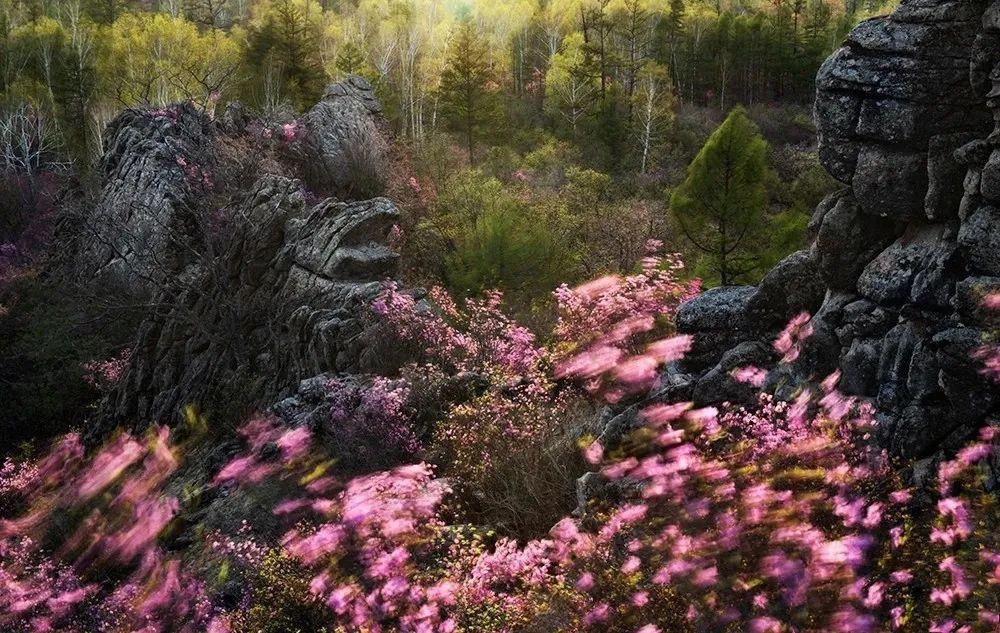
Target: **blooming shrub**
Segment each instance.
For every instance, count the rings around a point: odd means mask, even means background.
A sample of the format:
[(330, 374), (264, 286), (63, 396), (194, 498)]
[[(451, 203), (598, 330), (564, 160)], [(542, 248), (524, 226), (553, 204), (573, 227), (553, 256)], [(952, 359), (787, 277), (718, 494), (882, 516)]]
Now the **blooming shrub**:
[(688, 283), (682, 282), (676, 274), (685, 267), (676, 255), (664, 257), (655, 256), (663, 244), (651, 240), (647, 245), (648, 256), (642, 260), (640, 272), (626, 277), (606, 276), (573, 289), (563, 285), (555, 291), (558, 319), (554, 332), (558, 341), (564, 344), (570, 353), (579, 353), (583, 348), (601, 343), (618, 347), (634, 342), (635, 335), (652, 331), (658, 327), (669, 330), (679, 305), (700, 293), (700, 283), (696, 281)]
[(125, 349), (116, 356), (102, 361), (89, 361), (81, 365), (84, 371), (83, 380), (102, 393), (106, 393), (115, 387), (122, 378), (131, 358), (132, 349)]
[(25, 500), (26, 495), (32, 488), (38, 479), (38, 469), (36, 464), (29, 460), (15, 461), (8, 456), (0, 467), (0, 515), (4, 515), (10, 512)]
[(524, 376), (533, 377), (540, 372), (540, 363), (546, 354), (536, 343), (534, 334), (505, 315), (501, 308), (504, 295), (498, 291), (486, 292), (483, 299), (470, 298), (465, 300), (461, 309), (443, 288), (434, 288), (429, 292), (436, 311), (420, 305), (410, 294), (400, 292), (395, 282), (387, 282), (372, 307), (375, 313), (389, 324), (403, 341), (416, 344), (426, 351), (428, 360), (454, 373), (467, 372), (480, 372), (500, 379)]
[[(9, 630), (119, 631), (136, 630), (221, 631), (203, 583), (182, 568), (180, 560), (169, 556), (157, 541), (179, 511), (179, 500), (163, 495), (163, 487), (179, 462), (169, 443), (167, 429), (158, 429), (142, 442), (123, 434), (86, 460), (78, 435), (69, 434), (34, 466), (34, 475), (23, 491), (28, 507), (15, 518), (0, 520), (0, 622)], [(99, 582), (108, 576), (108, 570), (115, 570), (116, 583)]]
[(677, 256), (662, 258), (654, 255), (661, 245), (652, 241), (647, 248), (649, 255), (642, 262), (641, 272), (624, 278), (613, 276), (604, 277), (574, 289), (562, 286), (555, 293), (559, 318), (554, 331), (558, 344), (556, 356), (560, 361), (556, 377), (582, 379), (590, 392), (601, 391), (605, 378), (613, 378), (618, 387), (603, 394), (607, 400), (615, 401), (627, 394), (648, 389), (654, 381), (657, 369), (664, 363), (679, 359), (689, 348), (690, 341), (683, 337), (660, 341), (640, 352), (643, 341), (648, 343), (654, 333), (669, 333), (677, 310), (681, 303), (697, 294), (701, 288), (699, 282), (683, 283), (676, 276), (683, 265)]
[[(788, 403), (763, 394), (753, 406), (694, 409), (690, 403), (646, 402), (638, 413), (643, 424), (617, 446), (589, 445), (583, 453), (608, 492), (591, 499), (580, 516), (558, 518), (547, 534), (516, 540), (461, 522), (467, 514), (460, 487), (496, 471), (503, 455), (489, 443), (507, 438), (507, 451), (549, 440), (543, 429), (559, 425), (559, 385), (548, 371), (594, 382), (594, 392), (614, 399), (634, 388), (634, 374), (619, 371), (623, 363), (659, 364), (684, 355), (683, 337), (642, 340), (652, 330), (610, 322), (608, 331), (629, 334), (594, 337), (553, 352), (530, 339), (499, 341), (518, 327), (499, 313), (499, 297), (460, 309), (446, 302), (440, 313), (422, 309), (390, 286), (381, 313), (415, 341), (450, 341), (452, 345), (430, 350), (438, 370), (475, 372), (485, 378), (481, 393), (448, 406), (434, 443), (452, 453), (440, 471), (421, 462), (342, 481), (307, 428), (286, 428), (270, 417), (255, 417), (239, 430), (246, 448), (214, 474), (215, 486), (252, 489), (266, 479), (281, 478), (297, 490), (273, 509), (290, 527), (278, 543), (262, 543), (247, 525), (233, 535), (207, 534), (211, 557), (240, 568), (247, 588), (235, 603), (219, 599), (182, 559), (170, 557), (161, 541), (179, 510), (180, 500), (163, 493), (182, 456), (161, 428), (142, 441), (122, 434), (87, 459), (77, 437), (70, 435), (34, 464), (6, 462), (0, 471), (0, 494), (25, 502), (5, 507), (0, 529), (0, 624), (12, 630), (122, 631), (127, 630), (255, 631), (314, 630), (419, 633), (750, 631), (918, 631), (986, 633), (1000, 627), (1000, 536), (995, 532), (1000, 508), (983, 485), (1000, 453), (1000, 430), (992, 426), (939, 467), (928, 487), (908, 488), (885, 454), (871, 443), (878, 421), (870, 404), (837, 392), (838, 374), (803, 389)], [(337, 420), (368, 423), (379, 437), (408, 422), (399, 383), (377, 382), (370, 396), (332, 385)], [(810, 334), (808, 314), (795, 318), (774, 344), (787, 363)], [(764, 368), (743, 368), (733, 373), (752, 384), (761, 384)], [(597, 363), (594, 345), (619, 350), (616, 362)], [(477, 310), (491, 322), (471, 324), (467, 314)]]
[(413, 460), (422, 448), (410, 414), (406, 409), (409, 387), (404, 381), (395, 382), (379, 377), (369, 385), (362, 387), (342, 379), (331, 380), (327, 387), (331, 404), (330, 432), (344, 448), (341, 460), (348, 459), (359, 467), (384, 468)]

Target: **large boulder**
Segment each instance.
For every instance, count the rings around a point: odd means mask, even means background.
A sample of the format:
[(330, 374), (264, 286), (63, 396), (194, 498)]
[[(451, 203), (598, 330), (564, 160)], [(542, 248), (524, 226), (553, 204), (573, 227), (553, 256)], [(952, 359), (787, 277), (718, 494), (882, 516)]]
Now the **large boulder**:
[(302, 158), (305, 164), (308, 184), (317, 191), (347, 199), (367, 199), (384, 193), (388, 174), (388, 147), (381, 107), (370, 84), (360, 76), (353, 75), (327, 88), (322, 99), (300, 120), (305, 129)]
[(705, 369), (717, 363), (723, 353), (732, 347), (750, 338), (747, 316), (747, 306), (757, 289), (750, 286), (729, 286), (710, 289), (682, 305), (678, 311), (676, 322), (678, 332), (694, 334), (693, 348), (684, 361), (687, 367)]
[[(839, 367), (841, 390), (874, 401), (878, 410), (875, 438), (895, 455), (924, 460), (913, 476), (957, 449), (984, 424), (1000, 418), (1000, 391), (983, 376), (976, 354), (986, 332), (1000, 324), (1000, 312), (983, 305), (983, 298), (1000, 289), (1000, 99), (986, 99), (987, 92), (1000, 88), (1000, 0), (903, 0), (892, 15), (863, 21), (818, 71), (815, 110), (821, 164), (846, 186), (819, 204), (809, 226), (816, 239), (809, 254), (794, 253), (766, 276), (759, 289), (720, 289), (691, 305), (680, 327), (696, 336), (694, 363), (689, 364), (695, 399), (703, 403), (750, 397), (730, 380), (733, 364), (751, 359), (753, 350), (766, 350), (778, 322), (795, 307), (813, 310), (812, 334), (800, 347), (797, 359), (770, 370), (764, 386), (779, 398), (791, 399)], [(999, 125), (991, 135), (991, 109)], [(728, 319), (732, 325), (728, 331), (719, 325)], [(813, 306), (826, 293), (818, 311)]]
[(904, 2), (893, 15), (864, 21), (849, 35), (847, 42), (822, 65), (817, 78), (816, 119), (820, 140), (820, 160), (834, 177), (849, 185), (860, 174), (854, 188), (865, 210), (876, 214), (913, 217), (919, 211), (928, 192), (926, 153), (931, 136), (984, 131), (989, 122), (981, 96), (967, 80), (973, 51), (971, 45), (980, 30), (985, 0), (913, 1)]
[(747, 318), (750, 325), (755, 331), (764, 334), (780, 330), (793, 317), (802, 312), (814, 313), (823, 302), (826, 292), (815, 255), (807, 250), (801, 250), (788, 256), (773, 268), (762, 280), (756, 292), (747, 302)]
[(983, 206), (974, 211), (962, 225), (958, 239), (965, 256), (975, 270), (991, 275), (1000, 275), (1000, 208), (989, 206)]
[[(916, 227), (893, 243), (865, 267), (858, 281), (857, 290), (862, 296), (882, 305), (902, 304), (910, 299), (915, 279), (923, 272), (925, 280), (936, 269), (945, 267), (945, 263), (952, 248), (945, 236), (945, 227), (938, 225), (932, 225), (925, 227)], [(943, 302), (947, 303), (947, 295)]]
[(851, 191), (842, 191), (832, 195), (818, 207), (811, 226), (816, 233), (815, 245), (820, 273), (827, 286), (843, 290), (853, 289), (864, 267), (895, 238), (894, 222), (862, 214)]

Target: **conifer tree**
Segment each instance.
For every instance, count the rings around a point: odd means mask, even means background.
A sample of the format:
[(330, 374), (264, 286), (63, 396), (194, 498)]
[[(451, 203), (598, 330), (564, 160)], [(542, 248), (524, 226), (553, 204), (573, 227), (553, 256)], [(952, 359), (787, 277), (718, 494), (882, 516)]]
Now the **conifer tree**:
[(264, 17), (261, 24), (250, 29), (248, 39), (247, 61), (257, 72), (255, 77), (262, 79), (276, 76), (283, 97), (288, 98), (298, 110), (303, 110), (313, 105), (322, 95), (327, 77), (320, 62), (320, 53), (318, 37), (313, 26), (297, 5), (290, 0), (276, 0)]
[(337, 70), (346, 74), (358, 74), (363, 68), (365, 63), (364, 52), (354, 41), (347, 41), (337, 54), (336, 63)]
[(760, 255), (765, 245), (759, 237), (765, 221), (767, 164), (767, 144), (743, 108), (737, 107), (710, 137), (689, 167), (687, 179), (674, 192), (670, 202), (672, 211), (686, 237), (704, 256), (704, 266), (721, 285), (730, 285), (744, 280), (760, 265)]
[(470, 165), (475, 165), (474, 149), (476, 138), (487, 123), (494, 123), (497, 110), (495, 97), (490, 90), (490, 85), (493, 80), (493, 72), (489, 62), (489, 53), (486, 41), (470, 19), (460, 25), (448, 53), (447, 64), (441, 79), (441, 99), (443, 114), (455, 130), (462, 134), (466, 144)]

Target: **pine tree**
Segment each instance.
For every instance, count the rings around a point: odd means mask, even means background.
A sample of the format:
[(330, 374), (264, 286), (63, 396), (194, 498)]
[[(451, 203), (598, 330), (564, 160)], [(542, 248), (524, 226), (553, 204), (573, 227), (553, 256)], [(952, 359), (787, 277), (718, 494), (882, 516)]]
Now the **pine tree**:
[(482, 130), (483, 126), (491, 122), (496, 123), (493, 115), (497, 114), (496, 100), (489, 87), (493, 79), (493, 72), (489, 62), (487, 43), (471, 20), (461, 24), (449, 50), (447, 64), (441, 79), (441, 99), (443, 114), (455, 130), (463, 135), (471, 165), (475, 164), (474, 150), (476, 138)]
[(672, 211), (686, 237), (704, 255), (706, 267), (721, 285), (729, 285), (746, 279), (760, 265), (760, 254), (766, 245), (759, 239), (766, 208), (767, 144), (743, 108), (737, 107), (710, 137), (689, 167), (687, 179), (674, 193), (670, 202)]
[(93, 21), (100, 24), (111, 24), (123, 13), (128, 9), (128, 2), (125, 0), (87, 0), (86, 5), (86, 12)]
[(261, 24), (251, 29), (248, 38), (247, 62), (258, 71), (255, 76), (260, 79), (276, 76), (283, 97), (288, 98), (297, 109), (304, 110), (320, 99), (327, 78), (320, 62), (319, 40), (313, 26), (298, 7), (290, 0), (276, 0), (271, 11), (267, 13)]
[(89, 167), (88, 163), (91, 148), (88, 133), (88, 117), (90, 104), (97, 87), (97, 76), (93, 64), (74, 47), (67, 47), (56, 69), (54, 94), (59, 116), (69, 149), (76, 159), (77, 168), (85, 171)]
[(336, 68), (341, 72), (347, 74), (356, 74), (362, 71), (365, 63), (364, 52), (357, 44), (352, 41), (347, 41), (338, 53), (336, 60)]
[(680, 85), (680, 80), (678, 72), (678, 52), (684, 32), (684, 24), (686, 9), (684, 0), (670, 0), (669, 10), (657, 26), (658, 34), (656, 42), (656, 56), (669, 70), (674, 87), (679, 93)]

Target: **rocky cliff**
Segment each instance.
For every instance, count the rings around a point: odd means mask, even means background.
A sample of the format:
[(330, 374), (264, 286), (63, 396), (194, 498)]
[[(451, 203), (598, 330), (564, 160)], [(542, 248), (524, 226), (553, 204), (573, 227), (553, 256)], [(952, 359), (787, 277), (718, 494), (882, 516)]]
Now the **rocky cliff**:
[(817, 207), (810, 226), (815, 238), (811, 248), (786, 258), (756, 287), (714, 288), (683, 308), (678, 319), (679, 330), (696, 335), (695, 352), (686, 364), (672, 372), (668, 384), (703, 404), (744, 398), (748, 393), (729, 376), (732, 368), (774, 363), (770, 342), (787, 320), (802, 310), (812, 312), (815, 331), (800, 358), (769, 373), (767, 387), (780, 395), (792, 393), (802, 384), (840, 370), (843, 391), (874, 400), (880, 408), (879, 441), (898, 457), (927, 458), (956, 446), (997, 417), (1000, 394), (979, 372), (970, 355), (997, 324), (979, 304), (985, 294), (1000, 290), (1000, 140), (990, 113), (1000, 114), (1000, 3), (971, 0), (904, 0), (894, 14), (861, 23), (818, 72), (815, 114), (822, 165), (844, 186)]

